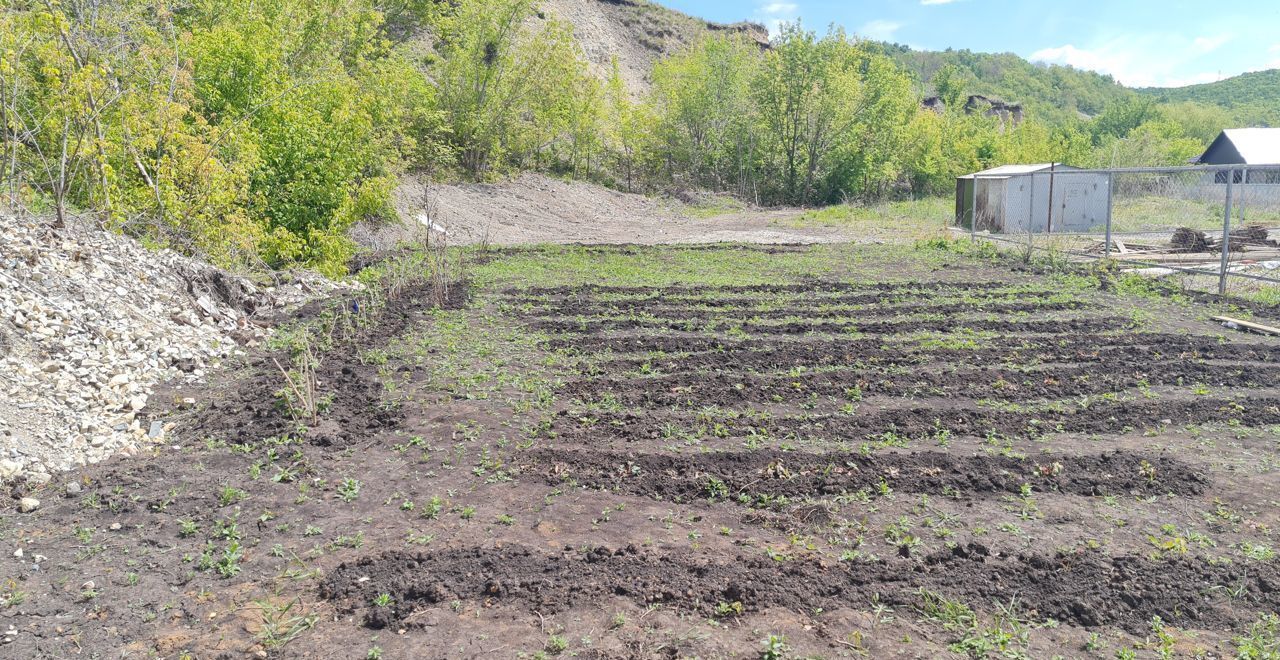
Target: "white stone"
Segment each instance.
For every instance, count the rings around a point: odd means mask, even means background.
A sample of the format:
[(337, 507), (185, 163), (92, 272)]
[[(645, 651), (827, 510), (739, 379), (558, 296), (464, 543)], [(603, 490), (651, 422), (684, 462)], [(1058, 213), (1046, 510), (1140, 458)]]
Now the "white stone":
[(40, 506), (40, 502), (38, 499), (30, 497), (25, 497), (20, 499), (19, 504), (19, 511), (23, 513), (28, 513), (33, 511)]
[(23, 468), (23, 464), (17, 461), (10, 459), (4, 459), (0, 461), (0, 480), (5, 480), (13, 478), (21, 474)]

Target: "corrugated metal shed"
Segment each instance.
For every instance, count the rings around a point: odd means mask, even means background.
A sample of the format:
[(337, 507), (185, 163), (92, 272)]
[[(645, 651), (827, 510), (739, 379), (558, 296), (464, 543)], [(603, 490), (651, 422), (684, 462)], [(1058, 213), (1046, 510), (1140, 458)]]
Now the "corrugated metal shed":
[(1224, 130), (1200, 157), (1197, 162), (1211, 165), (1222, 164), (1273, 165), (1280, 164), (1280, 128), (1243, 128)]
[(1066, 165), (1047, 164), (1006, 165), (959, 177), (956, 192), (956, 215), (960, 226), (970, 226), (975, 209), (978, 229), (996, 232), (1045, 232), (1086, 231), (1105, 223), (1109, 209), (1109, 177), (1104, 173), (1090, 172)]
[(1056, 171), (1072, 171), (1080, 169), (1060, 163), (1045, 163), (1041, 164), (1015, 165), (1005, 165), (959, 177), (961, 179), (972, 179), (976, 177), (989, 178), (1036, 173), (1042, 171), (1047, 172), (1052, 169)]

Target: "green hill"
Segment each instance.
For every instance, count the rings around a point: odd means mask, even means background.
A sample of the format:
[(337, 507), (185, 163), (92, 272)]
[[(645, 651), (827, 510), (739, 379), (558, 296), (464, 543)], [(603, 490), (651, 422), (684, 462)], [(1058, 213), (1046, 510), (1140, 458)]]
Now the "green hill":
[(1175, 88), (1143, 88), (1136, 91), (1160, 102), (1176, 102), (1191, 101), (1217, 105), (1229, 108), (1280, 103), (1280, 68), (1248, 73), (1215, 82)]
[(929, 82), (938, 70), (949, 64), (959, 67), (969, 78), (965, 91), (1023, 105), (1030, 115), (1055, 123), (1063, 122), (1072, 118), (1097, 116), (1114, 101), (1133, 98), (1134, 92), (1118, 83), (1110, 76), (1065, 66), (1032, 63), (1012, 53), (976, 53), (968, 50), (918, 51), (903, 45), (882, 43), (883, 51), (921, 80), (923, 94), (933, 93)]

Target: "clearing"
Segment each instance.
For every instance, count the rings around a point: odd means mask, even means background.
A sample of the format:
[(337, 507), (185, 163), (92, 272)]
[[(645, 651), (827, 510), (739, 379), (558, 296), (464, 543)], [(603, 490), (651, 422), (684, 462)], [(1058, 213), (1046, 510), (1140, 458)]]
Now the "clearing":
[(1226, 306), (1155, 295), (1140, 281), (1073, 269), (1015, 267), (964, 243), (930, 241), (915, 245), (556, 246), (470, 250), (464, 283), (397, 281), (376, 313), (351, 321), (352, 300), (302, 313), (333, 336), (315, 367), (314, 420), (271, 360), (312, 351), (296, 328), (206, 386), (178, 388), (156, 399), (197, 401), (169, 415), (181, 444), (55, 477), (34, 514), (4, 516), (2, 534), (22, 551), (6, 561), (1, 592), (11, 657), (119, 656), (208, 657), (801, 657), (1144, 657), (1275, 652), (1280, 604), (1277, 471), (1280, 459), (1280, 339), (1231, 332), (1206, 320)]

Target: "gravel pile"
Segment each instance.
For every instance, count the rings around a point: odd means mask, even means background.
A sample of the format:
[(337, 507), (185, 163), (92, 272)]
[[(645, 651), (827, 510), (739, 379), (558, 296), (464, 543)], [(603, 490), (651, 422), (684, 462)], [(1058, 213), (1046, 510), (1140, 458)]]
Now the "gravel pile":
[(338, 285), (311, 274), (294, 274), (292, 283), (266, 288), (169, 251), (149, 250), (130, 238), (111, 233), (83, 221), (57, 228), (47, 220), (0, 215), (0, 416), (0, 482), (11, 483), (21, 479), (41, 485), (53, 474), (164, 440), (166, 428), (161, 422), (142, 423), (137, 414), (147, 408), (154, 385), (170, 379), (198, 381), (221, 362), (262, 340), (268, 331), (253, 321), (333, 291)]

